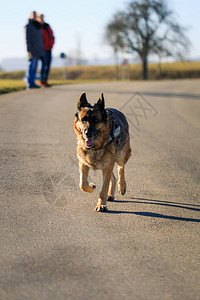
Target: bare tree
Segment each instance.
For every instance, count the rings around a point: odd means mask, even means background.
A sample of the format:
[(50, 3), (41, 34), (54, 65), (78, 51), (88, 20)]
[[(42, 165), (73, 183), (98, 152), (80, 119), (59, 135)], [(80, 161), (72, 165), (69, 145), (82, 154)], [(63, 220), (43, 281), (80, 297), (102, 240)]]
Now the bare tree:
[(185, 32), (185, 28), (178, 24), (175, 19), (174, 12), (168, 9), (167, 5), (165, 0), (136, 0), (129, 3), (126, 10), (116, 13), (106, 28), (106, 39), (113, 48), (115, 52), (127, 45), (128, 43), (132, 50), (136, 52), (141, 59), (143, 67), (143, 79), (148, 79), (148, 58), (150, 54), (156, 54), (160, 56), (171, 56), (183, 59), (188, 51), (190, 43), (184, 32)]

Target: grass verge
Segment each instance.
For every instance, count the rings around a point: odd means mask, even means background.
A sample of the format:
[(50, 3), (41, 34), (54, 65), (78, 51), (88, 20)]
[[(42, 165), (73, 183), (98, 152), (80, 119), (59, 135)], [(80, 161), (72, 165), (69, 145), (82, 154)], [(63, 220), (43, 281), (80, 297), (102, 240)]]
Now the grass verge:
[[(4, 79), (0, 79), (0, 95), (12, 92), (14, 92), (27, 89), (26, 88), (26, 83), (22, 80)], [(50, 80), (49, 83), (54, 86), (59, 85), (69, 85), (83, 83), (90, 83), (97, 82), (97, 80)], [(102, 81), (106, 81), (104, 80), (98, 80), (98, 82)], [(40, 82), (36, 81), (37, 84), (40, 84), (38, 83)]]
[(21, 80), (2, 79), (0, 79), (0, 94), (3, 94), (16, 91), (23, 90), (25, 89), (25, 82), (24, 82)]

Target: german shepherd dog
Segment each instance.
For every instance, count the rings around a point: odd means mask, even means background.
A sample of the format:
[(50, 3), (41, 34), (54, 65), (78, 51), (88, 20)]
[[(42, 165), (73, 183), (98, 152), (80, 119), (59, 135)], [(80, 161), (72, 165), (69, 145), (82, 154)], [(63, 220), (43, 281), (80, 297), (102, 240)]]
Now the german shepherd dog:
[(99, 100), (93, 106), (88, 103), (85, 92), (80, 95), (77, 107), (78, 110), (74, 118), (74, 129), (78, 139), (77, 146), (77, 156), (79, 161), (80, 177), (80, 186), (81, 190), (88, 193), (92, 193), (96, 187), (93, 183), (88, 183), (88, 177), (89, 169), (91, 168), (95, 170), (100, 168), (103, 172), (103, 184), (95, 210), (98, 211), (106, 211), (107, 209), (106, 202), (114, 200), (114, 196), (116, 183), (116, 179), (113, 172), (114, 166), (116, 162), (118, 166), (118, 187), (119, 191), (123, 196), (126, 192), (126, 183), (124, 175), (124, 167), (131, 155), (129, 128), (126, 118), (120, 111), (111, 108), (105, 109), (105, 106), (103, 93), (101, 93)]

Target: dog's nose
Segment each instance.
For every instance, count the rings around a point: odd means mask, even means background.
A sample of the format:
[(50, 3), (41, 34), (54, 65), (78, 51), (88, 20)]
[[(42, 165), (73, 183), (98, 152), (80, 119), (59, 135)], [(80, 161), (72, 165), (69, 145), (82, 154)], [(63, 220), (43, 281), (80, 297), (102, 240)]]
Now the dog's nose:
[(84, 131), (85, 135), (89, 138), (92, 138), (93, 136), (93, 134), (91, 128), (86, 128)]

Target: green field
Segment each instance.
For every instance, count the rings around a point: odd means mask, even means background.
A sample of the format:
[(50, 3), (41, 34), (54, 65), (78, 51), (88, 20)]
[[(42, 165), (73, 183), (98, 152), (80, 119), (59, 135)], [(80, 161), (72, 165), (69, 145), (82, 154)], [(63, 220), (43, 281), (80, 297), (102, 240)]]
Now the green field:
[[(80, 66), (68, 67), (64, 70), (63, 68), (52, 68), (50, 75), (50, 83), (54, 85), (59, 84), (69, 84), (92, 81), (128, 80), (128, 81), (137, 80), (142, 80), (142, 71), (141, 64), (131, 64), (133, 65), (125, 66), (120, 65), (118, 66)], [(200, 62), (177, 62), (175, 63), (149, 64), (149, 80), (175, 79), (194, 78), (200, 78)], [(24, 76), (25, 71), (7, 72), (0, 71), (0, 94), (7, 93), (13, 91), (21, 90), (25, 89), (25, 83), (22, 79)], [(62, 80), (65, 73), (67, 77), (67, 80)]]

